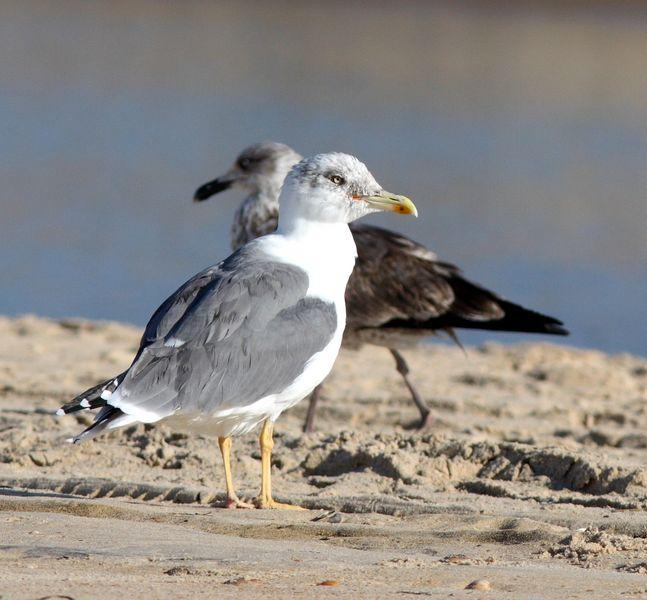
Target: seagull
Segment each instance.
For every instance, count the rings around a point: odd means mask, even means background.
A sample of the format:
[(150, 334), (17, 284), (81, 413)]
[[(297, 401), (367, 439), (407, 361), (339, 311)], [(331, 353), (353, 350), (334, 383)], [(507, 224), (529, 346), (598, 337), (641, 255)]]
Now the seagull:
[[(346, 290), (347, 326), (343, 341), (344, 347), (357, 348), (366, 343), (388, 348), (420, 414), (419, 428), (427, 427), (432, 421), (431, 412), (411, 380), (409, 367), (400, 350), (414, 345), (423, 338), (442, 331), (458, 342), (453, 329), (474, 329), (564, 335), (568, 334), (561, 321), (515, 304), (466, 279), (458, 267), (442, 261), (426, 247), (402, 235), (378, 227), (352, 223), (350, 227), (358, 252), (358, 258)], [(235, 249), (255, 238), (275, 231), (279, 209), (279, 193), (286, 174), (302, 157), (286, 144), (269, 141), (255, 144), (244, 149), (230, 169), (223, 175), (199, 187), (193, 196), (197, 203), (230, 188), (242, 189), (248, 194), (236, 212), (231, 229), (231, 247)], [(311, 396), (304, 427), (305, 432), (314, 430), (314, 416), (321, 389), (319, 385)]]
[(216, 436), (223, 459), (228, 507), (251, 507), (235, 493), (230, 465), (231, 436), (246, 434), (262, 423), (260, 436), (261, 462), (261, 491), (254, 505), (260, 508), (296, 508), (272, 499), (270, 469), (274, 424), (281, 413), (307, 396), (328, 375), (339, 352), (346, 320), (344, 292), (356, 258), (356, 248), (347, 223), (375, 211), (390, 211), (418, 216), (410, 199), (384, 191), (360, 160), (343, 153), (326, 153), (302, 160), (291, 169), (280, 194), (281, 208), (277, 232), (249, 241), (221, 262), (196, 274), (166, 299), (149, 320), (133, 362), (126, 371), (82, 393), (56, 412), (61, 415), (92, 409), (100, 409), (92, 425), (68, 441), (78, 444), (104, 431), (138, 422), (151, 423), (167, 419), (170, 425)]

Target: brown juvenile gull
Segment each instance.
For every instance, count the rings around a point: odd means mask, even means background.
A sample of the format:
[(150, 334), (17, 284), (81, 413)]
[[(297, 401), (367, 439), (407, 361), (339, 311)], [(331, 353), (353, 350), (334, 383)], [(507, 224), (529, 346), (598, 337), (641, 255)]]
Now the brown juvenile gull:
[(370, 213), (384, 210), (416, 215), (416, 208), (408, 198), (384, 192), (362, 162), (344, 153), (325, 153), (303, 160), (291, 169), (282, 189), (278, 232), (249, 241), (223, 261), (195, 275), (167, 299), (153, 315), (144, 332), (138, 352), (128, 370), (78, 396), (58, 411), (60, 415), (86, 409), (101, 408), (93, 424), (69, 441), (78, 443), (110, 429), (138, 422), (151, 423), (167, 418), (170, 425), (217, 436), (224, 463), (228, 506), (247, 506), (235, 494), (230, 467), (231, 436), (244, 434), (263, 423), (260, 440), (262, 470), (261, 491), (255, 503), (260, 508), (290, 508), (272, 499), (270, 476), (273, 425), (282, 412), (308, 395), (329, 373), (340, 348), (346, 319), (344, 292), (356, 258), (356, 247), (347, 223)]
[[(522, 307), (464, 278), (460, 269), (452, 264), (439, 261), (435, 254), (422, 245), (404, 236), (375, 226), (352, 224), (351, 229), (358, 251), (358, 258), (346, 291), (347, 325), (343, 340), (344, 347), (356, 348), (366, 343), (388, 348), (420, 414), (420, 427), (426, 426), (431, 420), (430, 410), (416, 389), (409, 375), (409, 368), (399, 349), (406, 348), (439, 331), (445, 331), (454, 339), (453, 329), (474, 329), (564, 335), (568, 334), (559, 320)], [(248, 194), (236, 212), (231, 229), (231, 244), (234, 249), (259, 236), (267, 234), (276, 228), (279, 205), (279, 194), (286, 172), (302, 158), (289, 145), (273, 142), (262, 142), (246, 148), (224, 175), (202, 186), (195, 192), (194, 201), (202, 201), (228, 188), (244, 189)], [(304, 427), (304, 431), (312, 431), (316, 406), (321, 390), (319, 385), (312, 394)]]

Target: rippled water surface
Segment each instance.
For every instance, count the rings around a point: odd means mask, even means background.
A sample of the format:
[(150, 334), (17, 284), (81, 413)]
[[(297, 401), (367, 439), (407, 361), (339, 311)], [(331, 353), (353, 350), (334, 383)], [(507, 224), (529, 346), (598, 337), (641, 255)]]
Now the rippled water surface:
[[(469, 276), (508, 297), (562, 318), (572, 331), (571, 344), (646, 354), (647, 244), (647, 15), (626, 3), (622, 9), (598, 7), (532, 10), (504, 2), (486, 10), (486, 3), (410, 3), (30, 2), (0, 3), (0, 313), (120, 319), (142, 325), (163, 297), (197, 270), (227, 254), (229, 221), (241, 196), (231, 193), (199, 206), (190, 202), (195, 187), (226, 169), (241, 147), (263, 138), (286, 141), (305, 154), (334, 149), (357, 153), (387, 188), (415, 198), (421, 218), (374, 217), (372, 221), (400, 230), (429, 245), (444, 259), (461, 265)], [(481, 341), (483, 336), (467, 334), (466, 342)]]

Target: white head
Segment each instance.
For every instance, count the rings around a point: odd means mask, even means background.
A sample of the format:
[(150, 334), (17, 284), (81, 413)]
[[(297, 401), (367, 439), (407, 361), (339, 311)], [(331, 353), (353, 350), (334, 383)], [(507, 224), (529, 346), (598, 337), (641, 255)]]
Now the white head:
[(294, 166), (286, 177), (280, 196), (279, 228), (283, 230), (287, 222), (296, 219), (328, 223), (348, 223), (368, 214), (379, 211), (391, 211), (400, 213), (417, 215), (416, 208), (408, 198), (392, 194), (383, 190), (363, 163), (351, 155), (335, 152), (331, 152), (304, 159)]

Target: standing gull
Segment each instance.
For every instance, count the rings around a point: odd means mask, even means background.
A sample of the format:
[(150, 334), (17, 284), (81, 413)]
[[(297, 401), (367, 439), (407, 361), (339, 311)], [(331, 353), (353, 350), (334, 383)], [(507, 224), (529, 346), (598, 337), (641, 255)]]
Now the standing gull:
[(262, 470), (261, 491), (255, 505), (262, 508), (290, 508), (273, 500), (270, 482), (270, 462), (273, 443), (273, 425), (281, 413), (308, 395), (329, 374), (340, 347), (346, 319), (344, 291), (356, 258), (355, 244), (347, 224), (363, 215), (384, 210), (416, 215), (416, 208), (409, 199), (384, 192), (361, 161), (346, 154), (330, 153), (303, 160), (291, 169), (281, 193), (281, 208), (278, 232), (246, 243), (225, 260), (197, 274), (170, 296), (155, 312), (146, 327), (136, 357), (127, 371), (81, 394), (58, 411), (61, 415), (85, 409), (101, 408), (93, 424), (70, 441), (79, 443), (104, 431), (136, 422), (153, 423), (165, 418), (172, 424), (217, 436), (224, 463), (228, 507), (249, 507), (236, 496), (230, 470), (231, 435), (245, 434), (263, 422), (260, 441)]
[[(406, 237), (384, 229), (368, 225), (352, 224), (350, 228), (357, 246), (358, 258), (346, 291), (347, 327), (343, 340), (345, 346), (356, 348), (364, 343), (388, 347), (420, 414), (420, 428), (430, 422), (430, 411), (409, 377), (409, 368), (399, 349), (413, 345), (424, 337), (443, 330), (453, 337), (453, 328), (568, 335), (559, 320), (521, 307), (464, 278), (459, 268), (451, 264), (439, 261), (433, 252)], [(302, 157), (287, 145), (274, 142), (263, 142), (244, 149), (230, 170), (222, 176), (202, 186), (195, 192), (194, 200), (202, 201), (228, 188), (241, 188), (249, 194), (236, 212), (231, 229), (231, 244), (234, 249), (259, 236), (272, 232), (276, 228), (281, 185), (286, 174)], [(321, 388), (317, 386), (311, 397), (304, 429), (310, 432), (313, 428), (315, 410)]]

